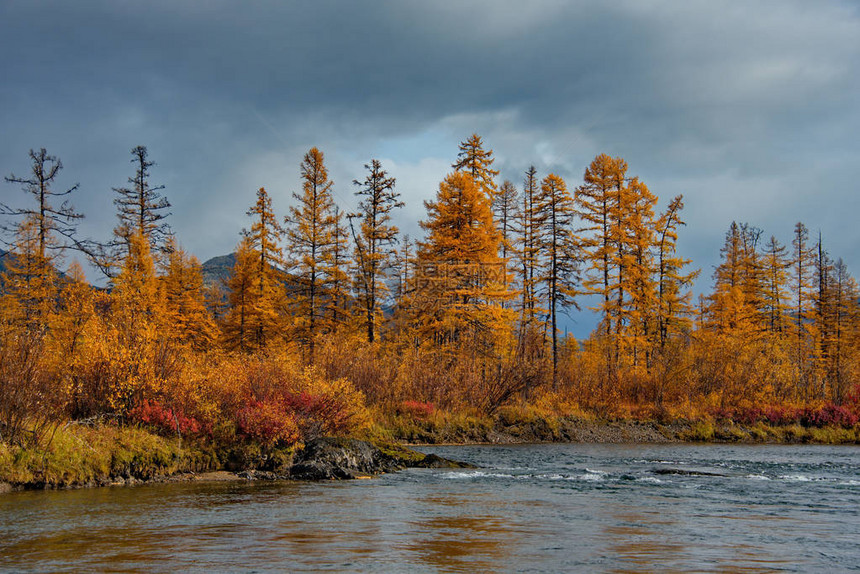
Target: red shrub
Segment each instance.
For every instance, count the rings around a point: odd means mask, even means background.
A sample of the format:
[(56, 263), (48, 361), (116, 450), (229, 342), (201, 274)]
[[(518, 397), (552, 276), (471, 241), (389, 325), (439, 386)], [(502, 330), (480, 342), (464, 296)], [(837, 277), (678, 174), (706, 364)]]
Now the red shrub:
[(308, 392), (300, 392), (298, 393), (286, 393), (283, 398), (284, 404), (290, 408), (296, 415), (298, 424), (305, 438), (312, 438), (325, 435), (336, 435), (348, 433), (353, 425), (354, 411), (347, 402), (340, 397), (331, 395), (321, 395)]
[(210, 432), (208, 425), (202, 424), (194, 418), (177, 411), (173, 408), (167, 407), (156, 401), (144, 400), (133, 408), (129, 413), (129, 419), (134, 422), (150, 426), (161, 434), (170, 435), (178, 432), (182, 435), (195, 435), (206, 434)]
[(786, 425), (798, 423), (802, 416), (803, 412), (795, 408), (780, 406), (770, 406), (763, 409), (764, 420), (773, 425)]
[(261, 401), (251, 399), (237, 412), (236, 421), (239, 433), (248, 438), (267, 444), (273, 444), (280, 443), (293, 444), (302, 437), (294, 414), (288, 406), (275, 400)]
[(406, 400), (401, 403), (398, 409), (399, 414), (412, 417), (412, 418), (424, 420), (432, 416), (435, 411), (435, 407), (432, 403), (415, 401), (413, 400)]
[(844, 406), (835, 405), (831, 403), (824, 406), (816, 410), (810, 410), (805, 414), (806, 424), (809, 426), (821, 427), (828, 426), (833, 426), (852, 427), (858, 423), (858, 415)]

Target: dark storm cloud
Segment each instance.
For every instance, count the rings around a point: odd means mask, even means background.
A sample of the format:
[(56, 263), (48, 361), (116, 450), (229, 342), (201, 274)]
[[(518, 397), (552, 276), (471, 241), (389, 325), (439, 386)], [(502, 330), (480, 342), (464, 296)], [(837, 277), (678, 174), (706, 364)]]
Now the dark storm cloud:
[(460, 2), (134, 2), (104, 1), (0, 3), (0, 126), (0, 171), (26, 170), (26, 150), (41, 145), (64, 158), (68, 178), (83, 183), (77, 203), (89, 214), (88, 233), (106, 235), (112, 225), (109, 187), (123, 185), (130, 172), (128, 149), (145, 143), (159, 165), (153, 173), (174, 203), (174, 226), (185, 244), (204, 259), (232, 248), (256, 187), (268, 186), (281, 213), (298, 183), (298, 161), (311, 144), (325, 150), (342, 203), (351, 202), (350, 184), (372, 154), (386, 160), (408, 204), (403, 225), (415, 234), (423, 200), (430, 196), (456, 153), (456, 143), (477, 130), (495, 150), (503, 176), (520, 183), (522, 170), (533, 162), (543, 174), (554, 169), (576, 186), (587, 163), (600, 151), (622, 156), (663, 200), (684, 192), (688, 224), (681, 246), (709, 276), (725, 230), (732, 219), (751, 222), (787, 241), (794, 222), (803, 218), (857, 272), (860, 260), (854, 253), (860, 234), (852, 216), (858, 210), (856, 162), (860, 121), (860, 16), (855, 4), (839, 2), (516, 2), (507, 0)]

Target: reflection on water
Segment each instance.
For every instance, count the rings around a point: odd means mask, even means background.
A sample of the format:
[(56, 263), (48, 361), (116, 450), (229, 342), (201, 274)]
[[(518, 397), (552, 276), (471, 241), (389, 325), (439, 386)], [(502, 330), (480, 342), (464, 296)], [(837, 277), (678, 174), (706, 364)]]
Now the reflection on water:
[[(843, 571), (855, 568), (860, 559), (860, 447), (811, 447), (536, 445), (509, 447), (440, 447), (426, 450), (480, 464), (480, 470), (456, 471), (417, 469), (365, 481), (334, 483), (249, 483), (167, 484), (57, 492), (25, 492), (0, 496), (0, 571), (166, 571), (369, 571), (380, 572), (571, 571)], [(657, 472), (666, 467), (680, 470), (672, 474)]]
[(459, 516), (433, 518), (410, 524), (414, 541), (398, 546), (415, 554), (416, 560), (444, 571), (471, 571), (492, 570), (498, 564), (506, 563), (516, 541), (517, 531), (507, 522), (497, 516)]

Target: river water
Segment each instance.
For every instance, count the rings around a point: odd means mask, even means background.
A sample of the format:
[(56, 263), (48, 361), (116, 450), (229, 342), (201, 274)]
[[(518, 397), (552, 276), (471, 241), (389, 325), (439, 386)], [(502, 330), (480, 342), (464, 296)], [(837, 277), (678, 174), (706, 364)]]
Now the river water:
[(160, 484), (51, 492), (23, 492), (0, 495), (0, 571), (233, 572), (301, 571), (446, 572), (507, 571), (515, 572), (616, 571), (754, 571), (832, 572), (860, 570), (860, 447), (677, 445), (553, 445), (429, 447), (422, 450), (478, 464), (479, 470), (414, 469), (369, 480), (324, 483), (244, 482)]

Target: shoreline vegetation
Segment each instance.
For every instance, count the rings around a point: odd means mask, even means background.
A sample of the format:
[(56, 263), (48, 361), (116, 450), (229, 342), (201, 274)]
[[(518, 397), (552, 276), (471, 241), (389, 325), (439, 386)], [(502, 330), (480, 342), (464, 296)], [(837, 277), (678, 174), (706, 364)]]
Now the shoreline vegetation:
[[(6, 177), (28, 200), (0, 206), (0, 238), (10, 249), (0, 253), (0, 479), (3, 489), (127, 483), (226, 471), (253, 478), (347, 478), (440, 461), (401, 449), (401, 443), (634, 442), (707, 441), (857, 444), (860, 419), (860, 288), (845, 266), (801, 223), (795, 224), (789, 246), (748, 223), (730, 223), (710, 291), (693, 300), (692, 285), (699, 272), (678, 251), (684, 201), (680, 195), (658, 208), (658, 199), (621, 158), (600, 154), (586, 167), (581, 184), (569, 186), (559, 175), (526, 169), (521, 185), (498, 180), (492, 152), (475, 133), (464, 142), (419, 224), (424, 237), (410, 239), (394, 223), (403, 206), (393, 177), (373, 158), (353, 185), (351, 206), (329, 177), (323, 152), (313, 146), (299, 163), (301, 186), (285, 206), (286, 190), (249, 192), (248, 226), (216, 276), (205, 280), (203, 265), (184, 250), (168, 224), (170, 204), (153, 175), (156, 166), (145, 146), (134, 147), (127, 186), (113, 188), (117, 224), (111, 237), (98, 241), (77, 236), (78, 213), (70, 203), (78, 186), (60, 186), (61, 161), (43, 149), (30, 151), (30, 170)], [(582, 341), (567, 333), (561, 315), (572, 308), (593, 310), (598, 326)], [(74, 252), (105, 274), (107, 288), (93, 288), (77, 260), (65, 267)]]
[[(268, 446), (250, 442), (219, 446), (209, 441), (160, 436), (151, 429), (105, 424), (88, 425), (68, 424), (55, 429), (51, 442), (42, 450), (0, 444), (0, 493), (24, 490), (130, 485), (160, 482), (271, 480), (320, 480), (366, 478), (410, 467), (469, 467), (468, 462), (460, 463), (426, 455), (414, 449), (432, 445), (579, 443), (625, 444), (638, 443), (828, 444), (860, 444), (860, 426), (812, 426), (800, 423), (776, 425), (761, 421), (750, 424), (714, 419), (661, 421), (628, 419), (606, 420), (576, 416), (542, 416), (526, 410), (509, 409), (490, 417), (447, 415), (424, 419), (397, 419), (390, 428), (374, 428), (360, 434), (358, 439), (314, 439), (307, 444), (313, 447), (324, 443), (339, 454), (312, 452), (303, 444), (286, 447)], [(297, 472), (300, 463), (321, 464), (328, 470)], [(355, 445), (368, 450), (367, 463), (355, 463)]]

